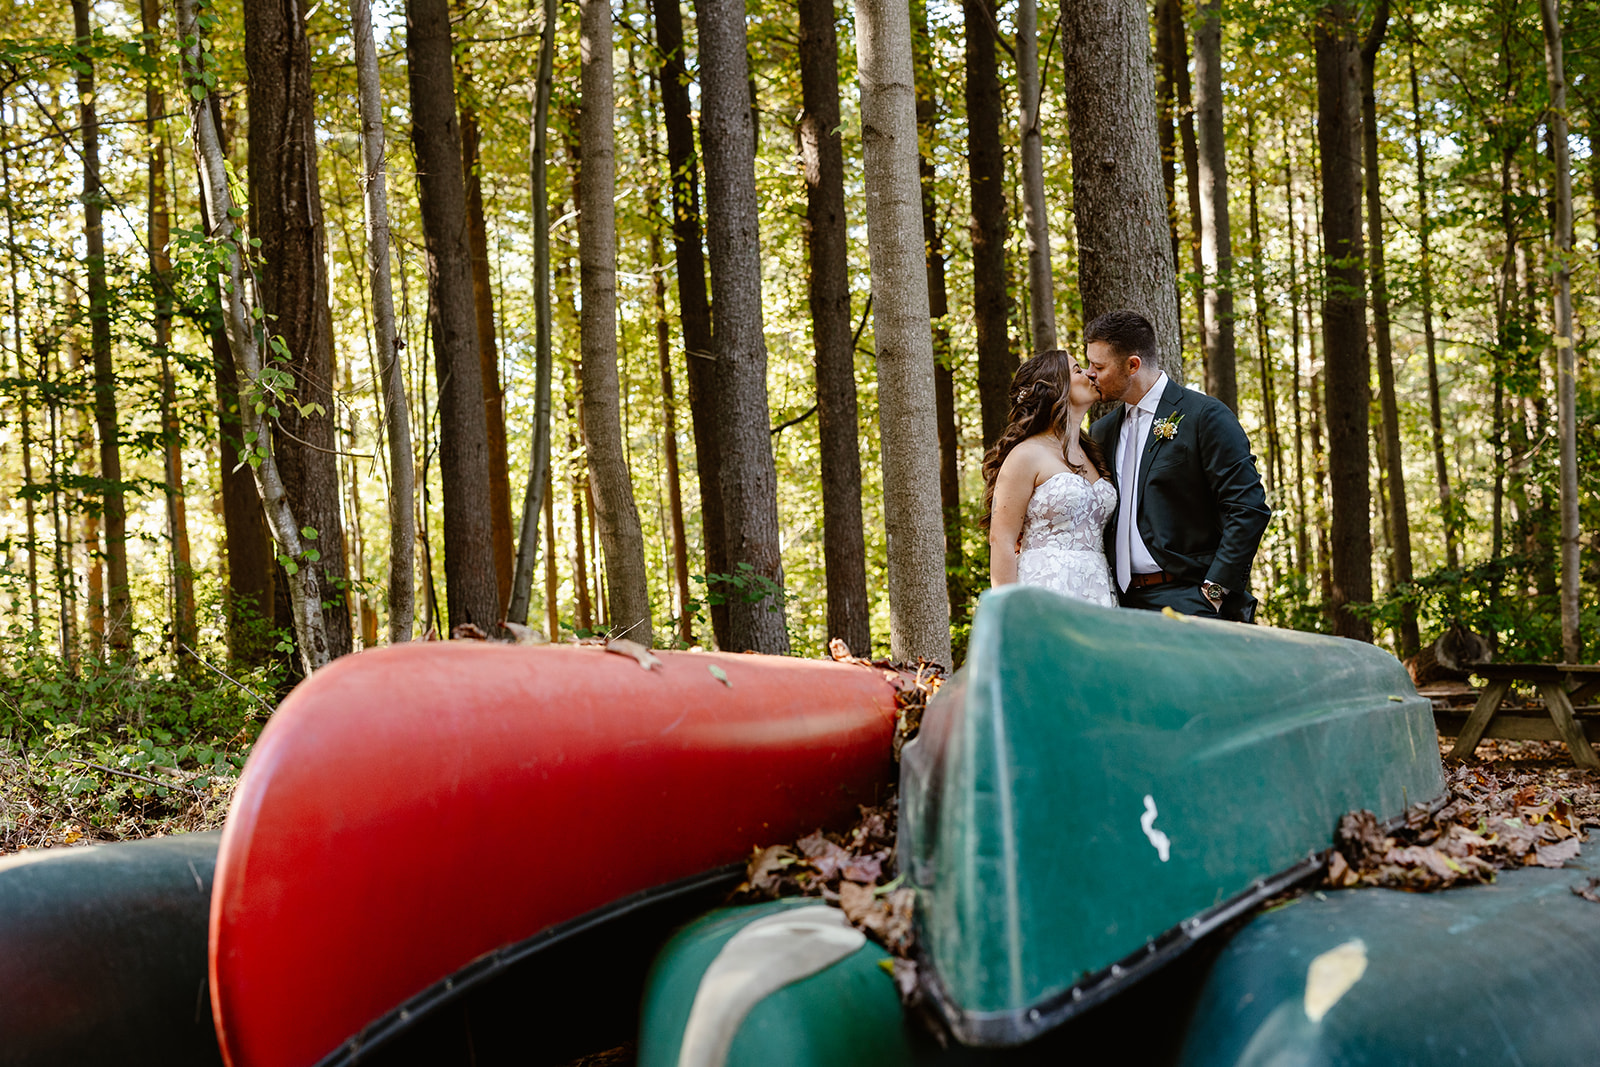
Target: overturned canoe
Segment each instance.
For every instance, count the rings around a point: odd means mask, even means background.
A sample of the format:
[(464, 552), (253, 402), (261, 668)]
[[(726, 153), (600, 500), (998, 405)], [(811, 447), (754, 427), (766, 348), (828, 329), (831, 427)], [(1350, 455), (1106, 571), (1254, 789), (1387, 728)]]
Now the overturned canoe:
[(1389, 1063), (1429, 1067), (1458, 1064), (1563, 1067), (1600, 1061), (1600, 906), (1572, 893), (1600, 868), (1580, 860), (1561, 870), (1530, 868), (1502, 872), (1495, 883), (1426, 894), (1367, 888), (1314, 894), (1256, 918), (1230, 940), (1206, 978), (1183, 1046), (1182, 1067), (1262, 1067), (1269, 1064), (1313, 1064), (1328, 1067)]
[(1042, 590), (1015, 586), (986, 593), (974, 622), (967, 664), (929, 705), (920, 736), (903, 750), (899, 860), (917, 890), (922, 985), (956, 1036), (968, 1045), (1005, 1046), (1027, 1042), (1160, 966), (1205, 934), (1316, 869), (1342, 813), (1365, 808), (1386, 819), (1443, 791), (1430, 703), (1418, 696), (1398, 660), (1369, 644), (1291, 631), (1096, 607)]
[[(211, 918), (211, 968), (217, 1031), (232, 1067), (304, 1067), (316, 1063), (378, 1062), (429, 1019), (467, 1017), (464, 999), (529, 957), (577, 959), (596, 971), (590, 992), (558, 965), (535, 967), (546, 992), (523, 1003), (627, 998), (588, 947), (615, 942), (633, 921), (652, 932), (704, 910), (751, 847), (851, 818), (892, 779), (893, 686), (881, 670), (779, 657), (661, 652), (655, 669), (595, 648), (527, 648), (452, 641), (386, 648), (339, 660), (295, 690), (262, 733), (236, 794), (219, 855)], [(452, 1035), (434, 1030), (427, 1040), (448, 1043)], [(432, 1046), (421, 1058), (447, 1062)]]
[(195, 1067), (222, 1063), (210, 1018), (206, 977), (207, 915), (219, 833), (201, 833), (126, 843), (27, 852), (0, 860), (0, 1063), (10, 1067), (58, 1067), (63, 1064)]
[(1020, 1048), (969, 1048), (953, 1043), (942, 1047), (925, 1023), (902, 1011), (885, 950), (844, 926), (840, 912), (814, 899), (792, 899), (711, 912), (683, 928), (665, 945), (651, 970), (640, 1015), (637, 1060), (640, 1067), (1023, 1067), (1079, 1062), (1099, 1062), (1160, 1067), (1174, 1062), (1182, 1037), (1181, 1025), (1208, 962), (1208, 952), (1192, 953), (1093, 1012), (1085, 1013)]

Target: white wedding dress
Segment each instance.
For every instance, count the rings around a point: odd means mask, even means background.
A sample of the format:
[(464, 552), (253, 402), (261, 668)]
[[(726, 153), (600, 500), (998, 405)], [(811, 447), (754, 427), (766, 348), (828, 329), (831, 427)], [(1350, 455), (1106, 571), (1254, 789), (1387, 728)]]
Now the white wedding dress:
[(1105, 554), (1103, 536), (1106, 523), (1117, 508), (1118, 494), (1110, 479), (1103, 477), (1092, 483), (1076, 472), (1062, 471), (1036, 487), (1030, 499), (1023, 523), (1017, 574), (1019, 584), (1038, 586), (1107, 607), (1118, 606), (1112, 576)]

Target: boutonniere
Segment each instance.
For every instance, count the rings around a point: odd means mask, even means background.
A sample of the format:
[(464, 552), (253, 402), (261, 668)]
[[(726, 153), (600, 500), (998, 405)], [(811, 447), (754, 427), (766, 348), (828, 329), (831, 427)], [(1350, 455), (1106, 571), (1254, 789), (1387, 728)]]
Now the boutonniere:
[(1152, 437), (1161, 440), (1171, 440), (1175, 438), (1179, 425), (1184, 417), (1183, 413), (1173, 413), (1162, 419), (1155, 421), (1152, 425)]

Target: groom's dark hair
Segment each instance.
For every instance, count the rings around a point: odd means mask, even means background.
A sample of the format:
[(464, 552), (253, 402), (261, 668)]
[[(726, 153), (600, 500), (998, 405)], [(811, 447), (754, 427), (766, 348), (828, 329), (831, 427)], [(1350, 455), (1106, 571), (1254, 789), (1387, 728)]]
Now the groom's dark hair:
[(1124, 363), (1132, 356), (1138, 355), (1143, 363), (1153, 367), (1158, 366), (1159, 360), (1154, 328), (1144, 316), (1135, 311), (1123, 309), (1105, 313), (1096, 318), (1085, 328), (1083, 338), (1085, 344), (1098, 341), (1106, 344), (1115, 351)]

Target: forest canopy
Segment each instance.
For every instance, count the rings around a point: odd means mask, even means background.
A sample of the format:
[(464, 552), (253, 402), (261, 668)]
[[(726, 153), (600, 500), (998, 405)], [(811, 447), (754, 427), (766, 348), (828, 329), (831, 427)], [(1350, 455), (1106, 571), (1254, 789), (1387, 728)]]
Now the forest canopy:
[[(0, 0), (0, 177), (7, 279), (0, 323), (0, 602), (7, 646), (75, 672), (131, 658), (153, 674), (230, 664), (271, 690), (330, 657), (389, 641), (498, 629), (506, 617), (556, 641), (608, 632), (657, 644), (823, 654), (832, 636), (861, 653), (957, 660), (988, 573), (980, 463), (1005, 418), (1005, 388), (1020, 358), (1054, 347), (1077, 351), (1085, 313), (1080, 241), (1093, 206), (1069, 134), (1068, 105), (1154, 116), (1170, 238), (1173, 376), (1235, 407), (1253, 446), (1274, 514), (1253, 573), (1263, 623), (1374, 639), (1404, 656), (1456, 623), (1493, 638), (1502, 658), (1593, 660), (1600, 613), (1600, 389), (1591, 355), (1600, 322), (1600, 19), (1591, 0), (1477, 3), (1075, 0), (1070, 28), (1058, 6), (1031, 0), (844, 4), (650, 0), (535, 4), (461, 0), (299, 5), (278, 0), (74, 0), (70, 6)], [(1098, 52), (1083, 37), (1133, 11), (1156, 91), (1147, 98), (1079, 99)], [(875, 132), (914, 104), (916, 167), (894, 168)], [(916, 92), (895, 112), (887, 66), (904, 47)], [(903, 336), (932, 343), (932, 377), (899, 360)], [(1343, 120), (1358, 157), (1330, 165), (1323, 145)], [(387, 218), (374, 221), (372, 151), (381, 152)], [(925, 278), (925, 306), (903, 301), (909, 276)], [(879, 192), (902, 199), (903, 214), (874, 216)], [(372, 23), (369, 84), (356, 24)]]

